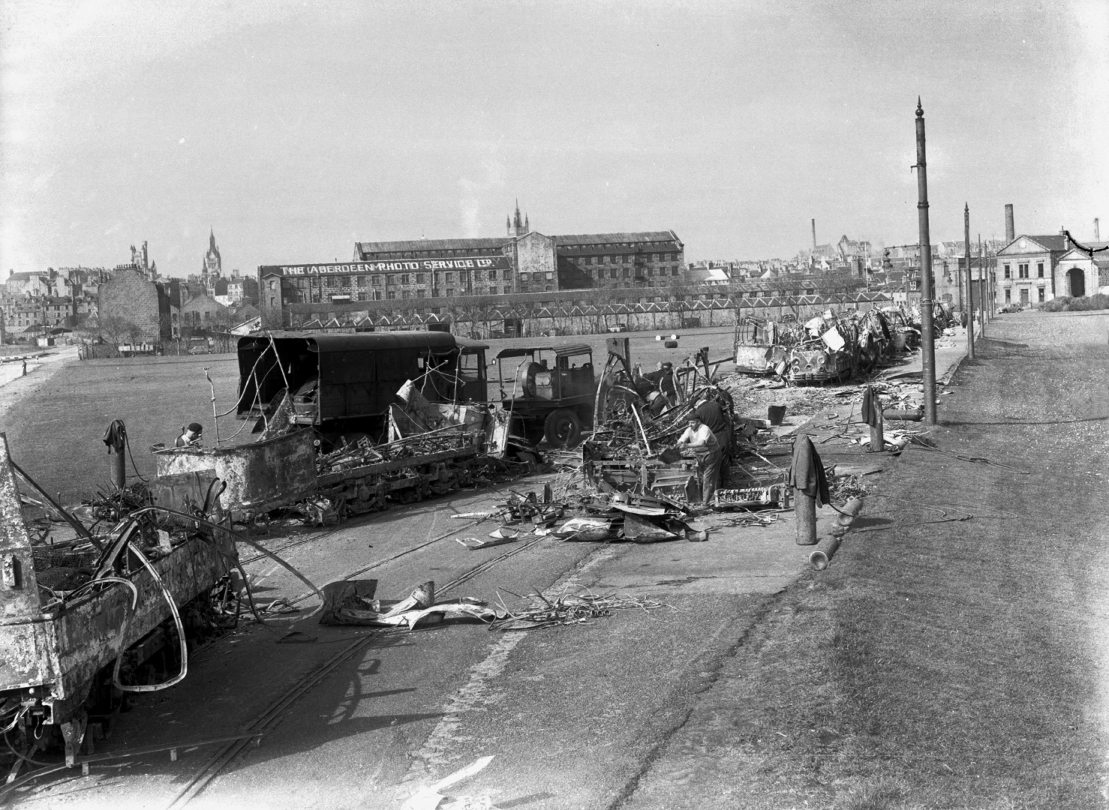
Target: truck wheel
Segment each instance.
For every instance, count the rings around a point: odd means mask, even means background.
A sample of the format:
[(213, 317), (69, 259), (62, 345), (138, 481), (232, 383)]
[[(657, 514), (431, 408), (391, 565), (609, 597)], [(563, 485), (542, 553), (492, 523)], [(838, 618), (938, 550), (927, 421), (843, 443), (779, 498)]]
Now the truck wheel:
[(553, 447), (572, 447), (577, 445), (581, 437), (581, 421), (574, 411), (567, 409), (560, 409), (552, 412), (546, 417), (544, 425), (544, 436), (548, 444)]

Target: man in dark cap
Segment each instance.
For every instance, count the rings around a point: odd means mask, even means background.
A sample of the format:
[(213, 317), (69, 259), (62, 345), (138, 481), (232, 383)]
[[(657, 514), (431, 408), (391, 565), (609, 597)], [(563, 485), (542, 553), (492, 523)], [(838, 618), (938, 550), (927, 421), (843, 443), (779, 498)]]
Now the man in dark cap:
[(203, 430), (203, 426), (198, 423), (193, 422), (183, 429), (182, 433), (175, 441), (175, 447), (180, 448), (195, 447), (199, 447), (202, 438)]

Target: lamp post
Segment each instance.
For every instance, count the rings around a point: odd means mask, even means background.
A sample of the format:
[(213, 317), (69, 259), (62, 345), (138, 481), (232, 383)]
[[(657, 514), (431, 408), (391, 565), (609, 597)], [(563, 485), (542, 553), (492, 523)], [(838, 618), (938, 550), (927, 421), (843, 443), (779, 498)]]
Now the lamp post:
[(922, 368), (924, 403), (924, 421), (929, 424), (936, 424), (936, 385), (933, 310), (934, 300), (927, 192), (925, 134), (925, 122), (920, 97), (916, 110), (916, 138), (917, 160), (916, 166), (918, 183), (918, 218), (922, 283), (921, 321), (922, 343)]

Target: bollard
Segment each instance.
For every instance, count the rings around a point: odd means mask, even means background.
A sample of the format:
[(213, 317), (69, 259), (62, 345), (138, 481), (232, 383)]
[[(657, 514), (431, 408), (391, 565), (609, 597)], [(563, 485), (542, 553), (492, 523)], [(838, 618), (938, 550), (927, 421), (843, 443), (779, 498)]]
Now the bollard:
[(109, 448), (110, 472), (110, 479), (113, 485), (118, 489), (122, 489), (125, 485), (126, 480), (125, 469), (125, 458), (121, 449), (113, 451)]
[(877, 417), (875, 425), (870, 425), (870, 444), (869, 448), (871, 452), (880, 452), (884, 450), (884, 421), (882, 409), (879, 406), (876, 410)]
[(124, 454), (127, 441), (125, 424), (120, 420), (114, 420), (104, 434), (103, 442), (108, 447), (110, 480), (117, 489), (122, 489), (126, 484), (125, 465), (125, 458)]
[(794, 505), (796, 521), (796, 544), (801, 545), (813, 545), (817, 544), (816, 519), (816, 497), (806, 494), (803, 490), (795, 488), (794, 493)]

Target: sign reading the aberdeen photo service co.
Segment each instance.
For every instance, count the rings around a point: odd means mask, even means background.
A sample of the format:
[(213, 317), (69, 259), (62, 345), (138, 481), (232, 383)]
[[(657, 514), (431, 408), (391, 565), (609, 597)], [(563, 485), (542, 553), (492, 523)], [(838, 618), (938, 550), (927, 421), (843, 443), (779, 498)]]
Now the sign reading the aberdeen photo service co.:
[(264, 266), (260, 268), (262, 275), (273, 274), (288, 276), (305, 276), (392, 272), (417, 272), (510, 269), (510, 257), (504, 256), (474, 257), (433, 258), (360, 262)]

